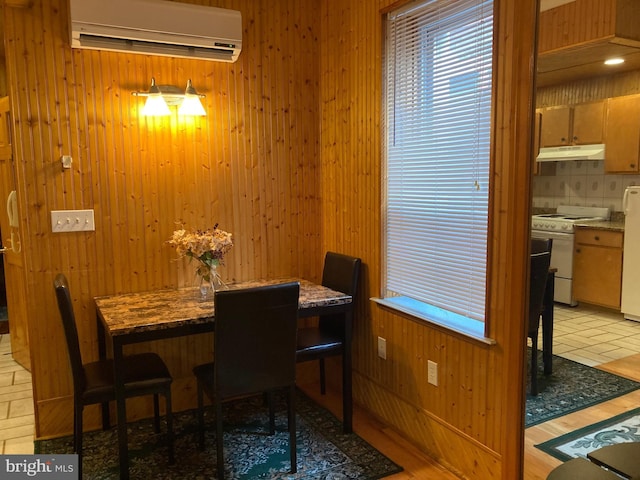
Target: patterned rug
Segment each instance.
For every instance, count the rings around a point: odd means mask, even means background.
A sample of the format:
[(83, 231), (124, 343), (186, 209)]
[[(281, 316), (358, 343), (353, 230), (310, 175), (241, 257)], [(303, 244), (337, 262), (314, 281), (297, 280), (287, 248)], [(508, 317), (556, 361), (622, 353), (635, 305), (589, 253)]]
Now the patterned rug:
[[(290, 474), (286, 406), (282, 399), (278, 401), (275, 436), (268, 435), (268, 412), (261, 397), (226, 403), (224, 417), (225, 475), (226, 479), (282, 479), (291, 480), (350, 479), (369, 480), (378, 479), (403, 470), (355, 434), (342, 434), (342, 423), (329, 412), (299, 392), (296, 400), (298, 459), (298, 474)], [(165, 436), (154, 434), (151, 419), (129, 424), (130, 477), (137, 479), (216, 479), (215, 431), (213, 410), (206, 411), (207, 431), (205, 450), (201, 452), (197, 446), (197, 423), (194, 411), (175, 414), (174, 427), (176, 435), (176, 465), (167, 466)], [(83, 479), (118, 479), (117, 446), (117, 431), (113, 428), (107, 431), (84, 433)], [(35, 454), (72, 453), (72, 437), (35, 441)]]
[(611, 418), (569, 433), (535, 446), (549, 454), (563, 461), (576, 457), (586, 457), (588, 453), (602, 447), (625, 442), (640, 442), (640, 407)]
[(543, 367), (541, 355), (538, 362), (539, 370), (538, 380), (539, 394), (535, 397), (527, 394), (525, 416), (525, 427), (530, 427), (611, 399), (630, 392), (640, 388), (640, 383), (554, 355), (553, 360), (553, 373), (547, 376), (543, 375)]

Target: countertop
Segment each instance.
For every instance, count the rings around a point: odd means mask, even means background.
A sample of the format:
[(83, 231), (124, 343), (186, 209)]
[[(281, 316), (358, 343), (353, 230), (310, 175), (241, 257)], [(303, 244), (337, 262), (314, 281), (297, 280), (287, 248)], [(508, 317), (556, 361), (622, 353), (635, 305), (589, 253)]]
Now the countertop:
[(592, 221), (581, 223), (575, 224), (576, 228), (589, 228), (593, 229), (613, 231), (624, 232), (624, 221), (610, 220), (612, 221)]

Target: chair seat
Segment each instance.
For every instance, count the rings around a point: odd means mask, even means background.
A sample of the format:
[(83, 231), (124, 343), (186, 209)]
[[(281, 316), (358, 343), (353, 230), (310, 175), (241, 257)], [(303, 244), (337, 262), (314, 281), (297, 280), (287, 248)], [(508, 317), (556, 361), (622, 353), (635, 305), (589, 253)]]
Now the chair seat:
[[(137, 396), (143, 391), (147, 389), (151, 391), (156, 390), (160, 387), (168, 388), (172, 382), (172, 378), (165, 364), (156, 353), (143, 353), (128, 356), (124, 358), (125, 369), (124, 374), (125, 396), (132, 392)], [(115, 399), (113, 372), (113, 360), (108, 360), (86, 363), (84, 367), (86, 386), (83, 396), (84, 403), (99, 403)]]
[(600, 448), (586, 455), (592, 462), (605, 467), (614, 472), (626, 478), (640, 478), (640, 442), (633, 442), (629, 443), (621, 443)]
[(547, 476), (547, 480), (620, 480), (620, 477), (598, 466), (583, 458), (574, 458), (557, 467)]
[(322, 357), (327, 356), (328, 353), (337, 354), (341, 353), (343, 346), (343, 342), (341, 338), (329, 332), (312, 327), (298, 329), (297, 338), (297, 361), (312, 360)]

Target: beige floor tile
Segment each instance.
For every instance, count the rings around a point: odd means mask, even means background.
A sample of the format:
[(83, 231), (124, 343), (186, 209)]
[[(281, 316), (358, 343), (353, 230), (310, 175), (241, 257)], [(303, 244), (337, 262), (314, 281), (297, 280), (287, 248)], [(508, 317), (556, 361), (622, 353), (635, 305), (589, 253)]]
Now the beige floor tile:
[(9, 372), (5, 373), (0, 373), (0, 388), (12, 385), (14, 380), (14, 372)]
[(10, 402), (1, 402), (0, 405), (0, 420), (2, 420), (8, 418), (9, 406)]
[(617, 340), (621, 340), (624, 337), (614, 333), (604, 333), (606, 334), (595, 335), (591, 337), (591, 339), (601, 343), (613, 341)]
[(28, 426), (34, 427), (34, 416), (28, 414), (21, 416), (7, 417), (6, 419), (0, 420), (0, 439), (4, 439), (11, 438), (12, 434), (10, 433), (12, 429)]
[(28, 416), (28, 415), (33, 416), (34, 414), (34, 406), (32, 397), (26, 399), (11, 401), (9, 405), (9, 413), (8, 417), (10, 418)]
[(584, 350), (591, 353), (604, 355), (608, 352), (615, 350), (621, 350), (621, 348), (615, 346), (609, 343), (600, 343), (602, 344), (593, 345), (585, 348)]
[(20, 454), (29, 455), (34, 453), (34, 448), (33, 435), (24, 435), (26, 436), (9, 439), (4, 442), (4, 454)]
[(14, 384), (21, 384), (26, 383), (31, 384), (32, 380), (32, 378), (31, 373), (23, 369), (23, 370), (16, 371), (14, 374)]
[(602, 355), (609, 358), (616, 360), (631, 356), (637, 353), (637, 351), (623, 348), (619, 348), (621, 349), (611, 350), (613, 351), (604, 352)]
[[(27, 421), (27, 419), (22, 419), (24, 423), (21, 425), (17, 424), (9, 428), (4, 429), (0, 427), (0, 438), (6, 441), (18, 438), (26, 437), (31, 436), (33, 442), (34, 430), (34, 422), (32, 418), (31, 421)], [(17, 419), (11, 419), (14, 420), (19, 420)]]
[(604, 362), (600, 359), (594, 359), (588, 358), (582, 355), (575, 354), (574, 352), (569, 352), (562, 355), (562, 357), (591, 367), (594, 367)]

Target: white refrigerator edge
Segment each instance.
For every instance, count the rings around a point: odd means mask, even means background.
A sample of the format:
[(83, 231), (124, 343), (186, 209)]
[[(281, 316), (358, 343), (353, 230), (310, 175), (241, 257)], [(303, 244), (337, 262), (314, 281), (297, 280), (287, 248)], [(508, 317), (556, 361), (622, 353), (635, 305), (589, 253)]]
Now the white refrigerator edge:
[(623, 198), (623, 209), (625, 217), (622, 283), (621, 310), (625, 318), (631, 320), (640, 321), (640, 186), (631, 186), (626, 189)]

